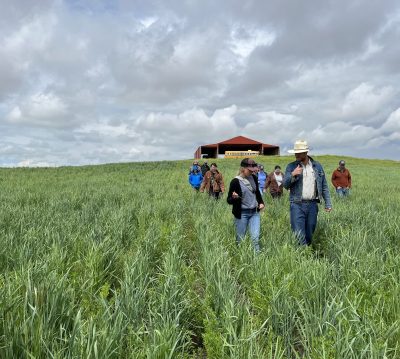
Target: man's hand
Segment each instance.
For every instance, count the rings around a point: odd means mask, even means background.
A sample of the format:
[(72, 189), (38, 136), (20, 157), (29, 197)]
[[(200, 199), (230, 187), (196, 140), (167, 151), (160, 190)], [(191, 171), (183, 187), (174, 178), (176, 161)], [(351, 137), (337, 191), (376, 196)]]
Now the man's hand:
[(325, 208), (325, 211), (329, 213), (330, 212), (332, 211), (332, 208)]
[(303, 169), (299, 164), (292, 172), (291, 174), (293, 177), (298, 175), (302, 174)]
[(265, 208), (265, 205), (261, 203), (259, 205), (259, 210), (261, 210)]

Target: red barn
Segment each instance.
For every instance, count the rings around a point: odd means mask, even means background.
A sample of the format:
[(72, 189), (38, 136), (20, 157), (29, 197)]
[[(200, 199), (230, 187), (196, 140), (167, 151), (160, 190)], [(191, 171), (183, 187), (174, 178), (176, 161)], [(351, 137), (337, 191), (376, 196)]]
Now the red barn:
[(197, 159), (205, 157), (210, 158), (217, 158), (220, 156), (225, 154), (225, 151), (258, 151), (260, 155), (279, 155), (280, 149), (278, 145), (265, 144), (251, 139), (243, 136), (238, 136), (227, 140), (214, 144), (203, 145), (198, 148), (195, 153), (193, 157)]

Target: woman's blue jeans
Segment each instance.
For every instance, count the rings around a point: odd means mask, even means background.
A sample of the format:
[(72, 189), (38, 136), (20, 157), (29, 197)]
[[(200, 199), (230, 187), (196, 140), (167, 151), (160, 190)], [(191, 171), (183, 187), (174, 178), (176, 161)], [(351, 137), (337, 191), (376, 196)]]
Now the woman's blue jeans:
[(339, 188), (341, 189), (336, 189), (336, 192), (339, 197), (344, 197), (349, 195), (349, 189), (345, 188)]
[(254, 248), (257, 253), (260, 249), (259, 245), (260, 227), (260, 214), (255, 208), (254, 210), (248, 209), (242, 209), (241, 214), (241, 219), (235, 218), (236, 240), (238, 245), (244, 238), (248, 229)]
[(292, 231), (294, 232), (298, 240), (300, 245), (311, 245), (312, 237), (317, 225), (318, 205), (316, 201), (303, 201), (299, 203), (290, 203), (290, 219)]

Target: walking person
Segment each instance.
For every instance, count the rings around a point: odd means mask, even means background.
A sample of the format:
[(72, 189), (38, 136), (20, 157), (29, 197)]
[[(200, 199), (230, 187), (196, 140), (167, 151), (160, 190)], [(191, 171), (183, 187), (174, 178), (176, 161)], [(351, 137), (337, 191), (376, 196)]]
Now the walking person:
[(202, 176), (204, 176), (206, 172), (210, 170), (210, 166), (209, 168), (207, 161), (206, 163), (205, 161), (201, 167)]
[(190, 165), (189, 172), (189, 176), (192, 173), (201, 171), (201, 168), (198, 161), (196, 160), (195, 160), (192, 165), (191, 167)]
[(350, 189), (352, 184), (351, 181), (351, 175), (349, 171), (345, 166), (345, 162), (344, 160), (340, 160), (339, 162), (339, 166), (332, 174), (331, 180), (333, 185), (335, 188), (336, 192), (339, 197), (345, 197), (349, 195)]
[(191, 172), (190, 170), (188, 181), (189, 179), (189, 183), (195, 191), (199, 191), (203, 178), (203, 176), (201, 170), (194, 168)]
[(260, 248), (259, 244), (260, 228), (260, 215), (259, 211), (264, 208), (264, 203), (261, 194), (259, 190), (257, 178), (254, 173), (257, 169), (257, 165), (253, 159), (246, 158), (241, 161), (239, 175), (237, 176), (231, 181), (228, 194), (227, 201), (232, 206), (232, 212), (235, 218), (236, 240), (238, 245), (244, 238), (248, 229), (255, 251), (259, 252)]
[(323, 199), (325, 203), (325, 211), (330, 212), (332, 207), (329, 190), (325, 174), (321, 164), (308, 155), (309, 148), (307, 142), (302, 140), (295, 141), (294, 148), (288, 152), (295, 154), (296, 161), (288, 164), (283, 181), (283, 186), (290, 191), (290, 219), (292, 231), (294, 232), (300, 244), (305, 245), (310, 245), (312, 241), (312, 237), (317, 225), (318, 208), (318, 204)]
[(273, 172), (268, 175), (264, 191), (266, 192), (269, 188), (270, 195), (271, 195), (273, 199), (280, 198), (282, 198), (281, 197), (283, 193), (283, 174), (281, 171), (281, 167), (278, 165), (276, 165)]
[(264, 167), (263, 165), (259, 165), (258, 168), (258, 177), (257, 175), (259, 187), (259, 189), (262, 196), (263, 194), (267, 179), (267, 175), (264, 171)]
[(225, 190), (223, 176), (218, 170), (216, 163), (211, 163), (210, 170), (205, 173), (200, 189), (200, 192), (204, 192), (205, 189), (213, 199), (218, 199), (223, 194)]

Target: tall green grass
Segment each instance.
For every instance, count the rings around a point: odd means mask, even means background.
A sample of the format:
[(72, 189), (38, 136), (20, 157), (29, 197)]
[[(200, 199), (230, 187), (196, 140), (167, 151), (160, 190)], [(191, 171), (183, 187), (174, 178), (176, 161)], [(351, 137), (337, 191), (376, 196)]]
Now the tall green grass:
[[(347, 163), (353, 177), (354, 187), (350, 197), (340, 200), (333, 195), (333, 212), (328, 214), (321, 211), (312, 248), (297, 246), (289, 225), (288, 194), (275, 202), (266, 194), (266, 209), (262, 215), (261, 254), (255, 254), (249, 240), (236, 247), (231, 208), (224, 199), (212, 202), (206, 194), (193, 193), (187, 182), (188, 161), (111, 165), (46, 169), (0, 169), (0, 358), (338, 358), (400, 358), (400, 225), (399, 162), (348, 158)], [(218, 160), (227, 188), (238, 169), (239, 160)], [(284, 168), (292, 159), (288, 157), (265, 157), (260, 160), (270, 172), (277, 163)], [(318, 157), (329, 176), (337, 165), (337, 156)]]

